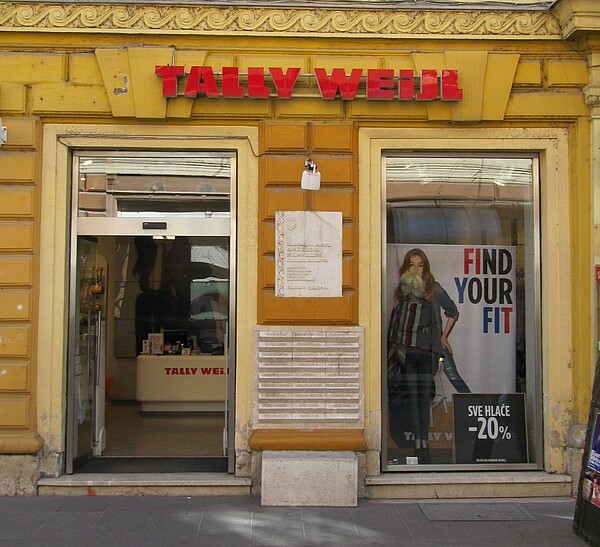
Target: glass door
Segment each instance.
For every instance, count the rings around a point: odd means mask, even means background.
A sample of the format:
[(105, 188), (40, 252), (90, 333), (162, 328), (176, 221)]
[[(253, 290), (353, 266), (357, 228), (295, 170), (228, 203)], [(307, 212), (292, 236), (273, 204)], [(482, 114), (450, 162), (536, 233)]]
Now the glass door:
[(97, 253), (97, 239), (90, 237), (79, 237), (77, 241), (76, 270), (73, 280), (72, 293), (76, 296), (71, 300), (70, 313), (70, 322), (69, 359), (73, 366), (69, 367), (69, 394), (68, 419), (69, 429), (67, 449), (68, 473), (74, 468), (102, 452), (105, 442), (104, 417), (104, 368), (106, 321), (105, 316), (104, 281), (106, 269), (105, 261)]

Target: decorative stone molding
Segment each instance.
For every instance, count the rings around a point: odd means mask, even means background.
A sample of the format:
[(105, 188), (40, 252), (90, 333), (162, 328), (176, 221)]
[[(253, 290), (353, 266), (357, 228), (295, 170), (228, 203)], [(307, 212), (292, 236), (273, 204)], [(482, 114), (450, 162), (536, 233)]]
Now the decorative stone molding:
[(600, 95), (589, 95), (585, 97), (585, 101), (587, 105), (591, 108), (594, 108), (600, 106)]
[(260, 35), (335, 36), (436, 38), (453, 37), (557, 39), (561, 37), (561, 30), (557, 19), (547, 11), (423, 10), (302, 8), (296, 9), (166, 5), (54, 4), (1, 2), (0, 7), (0, 31), (73, 32), (107, 32), (147, 34), (174, 32), (182, 34), (200, 32), (214, 35), (251, 33)]
[(565, 39), (594, 35), (598, 36), (600, 32), (600, 7), (597, 0), (560, 0), (552, 10), (559, 21), (562, 29), (562, 34)]
[(25, 432), (23, 433), (2, 433), (0, 436), (0, 454), (17, 454), (15, 455), (36, 454), (43, 447), (44, 441), (37, 432)]
[(589, 108), (596, 108), (600, 106), (600, 86), (591, 84), (584, 88), (584, 95), (585, 101)]

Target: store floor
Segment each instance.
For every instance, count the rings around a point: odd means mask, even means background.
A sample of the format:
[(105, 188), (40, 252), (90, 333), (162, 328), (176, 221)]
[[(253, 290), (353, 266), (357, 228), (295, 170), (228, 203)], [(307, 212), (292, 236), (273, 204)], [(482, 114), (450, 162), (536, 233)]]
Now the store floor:
[(120, 456), (137, 457), (222, 457), (224, 417), (223, 413), (142, 413), (139, 403), (126, 401), (113, 401), (113, 406), (106, 406), (106, 421), (107, 443), (103, 456), (112, 457)]

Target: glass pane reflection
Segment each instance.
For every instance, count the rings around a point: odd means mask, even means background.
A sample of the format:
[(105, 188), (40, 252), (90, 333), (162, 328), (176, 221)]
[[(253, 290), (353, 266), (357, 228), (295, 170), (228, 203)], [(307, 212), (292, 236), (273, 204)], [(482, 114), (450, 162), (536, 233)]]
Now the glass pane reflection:
[(496, 467), (508, 464), (527, 464), (536, 460), (530, 436), (536, 430), (535, 403), (536, 320), (535, 286), (534, 173), (537, 163), (532, 157), (406, 155), (385, 157), (386, 207), (385, 337), (388, 413), (387, 466), (484, 464)]

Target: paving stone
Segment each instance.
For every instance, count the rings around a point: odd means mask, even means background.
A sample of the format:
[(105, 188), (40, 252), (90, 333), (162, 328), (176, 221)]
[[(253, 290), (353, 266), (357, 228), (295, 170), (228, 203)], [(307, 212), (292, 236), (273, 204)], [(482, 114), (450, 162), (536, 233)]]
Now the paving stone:
[(453, 503), (449, 504), (433, 503), (419, 503), (419, 506), (429, 521), (502, 521), (527, 520), (535, 520), (535, 518), (523, 507), (513, 503), (500, 502), (496, 503), (470, 503)]

